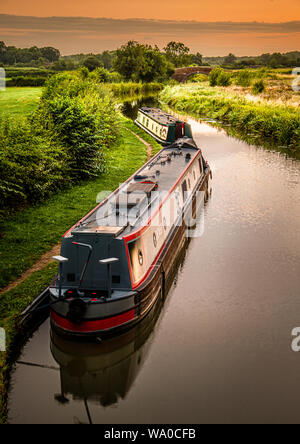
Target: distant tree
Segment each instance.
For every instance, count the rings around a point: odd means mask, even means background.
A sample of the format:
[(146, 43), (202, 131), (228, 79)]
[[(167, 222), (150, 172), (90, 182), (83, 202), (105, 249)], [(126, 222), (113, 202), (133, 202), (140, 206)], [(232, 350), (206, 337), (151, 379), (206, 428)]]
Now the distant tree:
[(67, 64), (65, 60), (61, 59), (55, 62), (54, 63), (52, 67), (53, 70), (58, 71), (63, 71), (67, 70)]
[(105, 69), (110, 70), (112, 69), (114, 61), (115, 56), (115, 52), (113, 51), (105, 51), (100, 55), (100, 59)]
[(196, 54), (191, 55), (191, 63), (194, 64), (199, 65), (197, 66), (202, 66), (203, 62), (203, 58), (202, 53), (201, 55), (198, 51)]
[(193, 57), (189, 54), (190, 50), (190, 49), (182, 43), (180, 42), (170, 41), (164, 49), (165, 54), (168, 60), (176, 67), (181, 67), (188, 66), (191, 62), (191, 57)]
[(226, 58), (225, 56), (224, 63), (226, 65), (234, 65), (236, 63), (237, 59), (237, 58), (234, 54), (230, 53)]
[(60, 59), (60, 52), (59, 50), (52, 47), (45, 47), (40, 49), (42, 56), (50, 62), (54, 62)]
[(85, 67), (91, 72), (100, 67), (103, 66), (99, 60), (96, 56), (90, 56), (84, 60), (83, 65)]
[(164, 55), (160, 53), (159, 49), (156, 46), (152, 47), (149, 45), (142, 45), (135, 41), (129, 41), (129, 42), (116, 51), (116, 58), (114, 64), (115, 70), (121, 74), (126, 80), (150, 82), (156, 80), (165, 80), (175, 68), (169, 63)]

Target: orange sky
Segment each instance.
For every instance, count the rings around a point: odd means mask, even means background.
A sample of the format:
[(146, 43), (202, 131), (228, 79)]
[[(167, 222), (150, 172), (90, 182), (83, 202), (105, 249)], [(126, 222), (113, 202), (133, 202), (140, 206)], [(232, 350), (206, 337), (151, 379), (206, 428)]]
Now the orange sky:
[(22, 15), (49, 16), (72, 16), (126, 18), (147, 18), (181, 20), (214, 21), (251, 21), (280, 22), (300, 19), (300, 0), (215, 0), (211, 1), (203, 0), (152, 0), (148, 1), (138, 0), (50, 0), (0, 0), (0, 13)]

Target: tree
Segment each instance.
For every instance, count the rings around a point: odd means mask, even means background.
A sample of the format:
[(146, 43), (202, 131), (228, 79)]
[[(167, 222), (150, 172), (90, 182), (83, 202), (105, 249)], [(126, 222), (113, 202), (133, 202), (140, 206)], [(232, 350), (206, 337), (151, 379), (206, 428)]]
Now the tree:
[(83, 65), (83, 66), (87, 68), (90, 72), (93, 71), (98, 68), (102, 66), (101, 62), (99, 61), (97, 57), (93, 56), (90, 56), (84, 60)]
[(43, 47), (45, 48), (41, 48), (41, 52), (42, 56), (50, 62), (54, 62), (60, 59), (60, 52), (59, 50), (52, 47)]
[(191, 55), (191, 63), (194, 64), (199, 65), (197, 66), (202, 66), (203, 62), (203, 58), (202, 53), (201, 55), (198, 51), (196, 54)]
[(191, 62), (191, 55), (189, 54), (190, 50), (188, 47), (183, 44), (184, 43), (178, 42), (173, 41), (168, 43), (168, 45), (164, 48), (165, 54), (167, 58), (175, 67), (179, 67), (188, 66)]
[(155, 46), (154, 48), (149, 45), (142, 45), (135, 41), (130, 41), (125, 45), (124, 45), (116, 51), (116, 58), (114, 64), (115, 70), (121, 74), (126, 80), (150, 82), (156, 80), (165, 80), (173, 70), (173, 66), (171, 66), (164, 55), (160, 53), (159, 49)]
[(105, 69), (110, 70), (112, 69), (115, 56), (115, 53), (112, 51), (105, 51), (101, 54), (100, 59)]
[(226, 58), (225, 56), (224, 63), (226, 65), (234, 65), (237, 59), (237, 58), (234, 54), (230, 53)]

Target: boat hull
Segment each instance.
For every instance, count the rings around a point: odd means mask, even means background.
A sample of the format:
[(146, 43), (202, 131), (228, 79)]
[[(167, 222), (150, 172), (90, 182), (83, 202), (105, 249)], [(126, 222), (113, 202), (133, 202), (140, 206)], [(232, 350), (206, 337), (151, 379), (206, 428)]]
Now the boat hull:
[[(126, 297), (122, 299), (122, 304), (120, 307), (120, 300), (108, 300), (103, 304), (94, 303), (89, 305), (89, 310), (85, 315), (81, 316), (80, 322), (73, 322), (68, 318), (69, 300), (57, 302), (52, 306), (51, 315), (51, 327), (59, 334), (76, 338), (89, 338), (94, 337), (104, 339), (104, 338), (119, 334), (132, 327), (142, 320), (150, 311), (159, 298), (165, 298), (173, 282), (172, 270), (181, 253), (185, 250), (185, 246), (189, 240), (186, 235), (187, 226), (184, 221), (178, 226), (175, 225), (170, 237), (164, 246), (157, 260), (150, 273), (140, 286), (139, 286)], [(195, 218), (197, 201), (196, 196), (198, 191), (203, 191), (206, 200), (208, 197), (208, 192), (209, 180), (211, 173), (208, 166), (205, 173), (194, 192), (189, 204), (184, 210), (191, 213)], [(105, 304), (105, 316), (103, 313), (103, 307)]]

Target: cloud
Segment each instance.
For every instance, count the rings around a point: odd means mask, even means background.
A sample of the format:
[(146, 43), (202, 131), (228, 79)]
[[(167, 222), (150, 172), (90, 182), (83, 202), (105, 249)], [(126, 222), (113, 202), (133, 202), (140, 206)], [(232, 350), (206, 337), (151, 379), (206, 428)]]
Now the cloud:
[[(293, 43), (295, 35), (300, 32), (300, 21), (294, 21), (282, 23), (247, 22), (211, 22), (135, 19), (121, 19), (74, 17), (41, 17), (19, 16), (0, 14), (0, 35), (7, 40), (8, 44), (18, 45), (23, 47), (33, 45), (51, 45), (56, 46), (65, 54), (80, 52), (99, 51), (106, 49), (114, 49), (125, 42), (132, 39), (138, 39), (142, 42), (150, 42), (162, 45), (171, 40), (180, 40), (190, 45), (192, 49), (197, 45), (198, 50), (202, 39), (206, 40), (210, 35), (215, 41), (219, 40), (218, 36), (228, 40), (229, 50), (232, 43), (238, 48), (237, 35), (246, 36), (255, 42), (257, 37), (268, 36), (276, 40), (276, 36), (290, 36)], [(213, 47), (213, 41), (205, 46), (208, 50)], [(201, 50), (205, 52), (205, 47)]]

